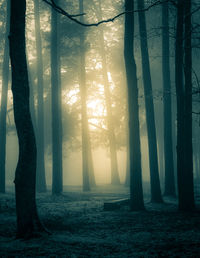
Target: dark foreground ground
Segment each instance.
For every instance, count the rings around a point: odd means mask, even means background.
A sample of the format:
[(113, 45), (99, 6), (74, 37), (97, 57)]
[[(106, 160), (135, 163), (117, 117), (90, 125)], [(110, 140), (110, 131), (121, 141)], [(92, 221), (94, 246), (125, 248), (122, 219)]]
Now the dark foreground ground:
[(126, 205), (120, 209), (112, 211), (103, 211), (103, 203), (106, 201), (128, 197), (128, 189), (122, 187), (116, 188), (105, 187), (101, 186), (91, 193), (82, 193), (80, 188), (67, 188), (65, 193), (59, 197), (52, 197), (50, 193), (42, 194), (38, 194), (38, 207), (41, 219), (52, 234), (29, 240), (21, 240), (15, 239), (16, 224), (14, 194), (10, 193), (4, 195), (0, 194), (0, 257), (89, 257), (182, 257), (200, 257), (200, 212), (186, 213), (181, 213), (177, 212), (177, 205), (175, 200), (171, 199), (165, 199), (165, 204), (158, 205), (149, 203), (148, 199), (146, 199), (146, 211), (142, 212), (130, 212)]

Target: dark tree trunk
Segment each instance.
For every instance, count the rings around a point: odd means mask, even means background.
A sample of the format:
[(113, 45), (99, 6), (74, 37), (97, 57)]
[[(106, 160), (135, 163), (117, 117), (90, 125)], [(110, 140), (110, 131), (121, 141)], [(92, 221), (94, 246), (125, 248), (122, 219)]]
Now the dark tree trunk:
[[(176, 40), (176, 50), (175, 57), (176, 69), (175, 73), (176, 77), (176, 84), (177, 106), (177, 172), (178, 188), (179, 206), (179, 210), (184, 211), (190, 211), (195, 207), (194, 200), (193, 177), (192, 149), (192, 96), (191, 92), (192, 88), (192, 80), (191, 71), (192, 67), (191, 46), (191, 2), (188, 0), (179, 0), (177, 8), (177, 17)], [(184, 32), (184, 24), (185, 26), (185, 86), (184, 88), (183, 73), (183, 62), (184, 56), (183, 52)]]
[[(53, 162), (52, 167), (52, 194), (58, 194), (62, 193), (63, 184), (62, 179), (62, 117), (61, 119), (62, 114), (61, 91), (60, 68), (60, 59), (58, 41), (58, 16), (55, 10), (52, 7), (51, 20), (51, 30), (52, 28), (51, 35), (51, 92), (52, 104), (51, 102), (52, 108), (52, 158)], [(59, 1), (57, 0), (56, 3), (59, 4)]]
[[(88, 126), (87, 107), (87, 96), (86, 81), (85, 74), (86, 76), (85, 67), (85, 56), (84, 43), (85, 45), (84, 36), (84, 28), (82, 28), (82, 30), (80, 34), (80, 83), (81, 103), (81, 114), (82, 134), (82, 171), (83, 187), (83, 191), (90, 191), (89, 169), (89, 148), (88, 144), (89, 140), (89, 130)], [(80, 13), (83, 13), (83, 0), (79, 0), (79, 7)], [(79, 19), (83, 22), (83, 16)]]
[[(164, 147), (163, 136), (163, 132), (161, 132), (161, 128), (158, 128), (157, 135), (158, 145), (158, 149), (159, 165), (160, 178), (161, 188), (162, 188), (164, 184)], [(160, 116), (159, 119), (162, 119)]]
[(184, 193), (184, 180), (182, 176), (182, 173), (184, 169), (184, 130), (184, 95), (183, 86), (184, 88), (183, 81), (183, 33), (184, 11), (184, 4), (182, 0), (178, 0), (177, 13), (176, 37), (175, 56), (175, 76), (176, 86), (177, 108), (177, 170), (178, 192), (179, 202), (180, 206), (182, 206), (181, 202), (184, 202), (184, 196), (182, 196), (182, 193)]
[(194, 168), (194, 174), (196, 183), (199, 183), (200, 181), (200, 165), (199, 167), (200, 163), (199, 164), (200, 157), (199, 159), (200, 155), (200, 140), (199, 142), (200, 129), (199, 125), (196, 123), (194, 123), (193, 132), (193, 136), (194, 140), (193, 145), (193, 152)]
[(170, 69), (169, 36), (169, 17), (168, 2), (162, 4), (162, 59), (162, 63), (163, 85), (163, 93), (164, 115), (164, 151), (165, 173), (165, 189), (164, 194), (170, 196), (175, 196), (175, 192), (174, 169), (173, 152), (172, 129), (172, 121), (171, 98), (171, 92), (170, 73)]
[(15, 179), (16, 210), (17, 216), (17, 236), (22, 238), (31, 236), (36, 231), (43, 231), (43, 228), (38, 217), (36, 205), (35, 194), (36, 172), (36, 163), (37, 155), (34, 131), (30, 115), (29, 100), (29, 87), (27, 67), (25, 48), (25, 24), (26, 0), (11, 0), (11, 9), (10, 32), (10, 53), (12, 72), (12, 86), (14, 110), (14, 117), (17, 131), (19, 146), (19, 157), (16, 170)]
[(173, 154), (174, 168), (175, 173), (174, 174), (175, 182), (175, 186), (176, 196), (177, 194), (177, 98), (175, 94), (171, 96), (172, 102), (172, 111), (173, 109), (172, 116), (172, 139), (173, 147), (172, 145), (173, 150)]
[[(154, 108), (152, 92), (152, 84), (151, 79), (149, 59), (148, 46), (147, 38), (146, 23), (145, 12), (142, 11), (138, 13), (139, 19), (139, 26), (141, 45), (142, 67), (143, 76), (144, 90), (145, 100), (146, 114), (147, 130), (148, 140), (149, 156), (150, 170), (151, 192), (151, 202), (162, 202), (162, 198), (161, 193), (158, 166), (157, 146), (156, 135), (155, 121), (154, 112)], [(144, 9), (144, 0), (138, 0), (138, 9)]]
[[(32, 121), (34, 129), (35, 132), (36, 130), (37, 125), (36, 120), (35, 104), (34, 88), (35, 84), (31, 74), (30, 66), (28, 61), (27, 59), (28, 72), (29, 81), (30, 95), (30, 109)], [(28, 60), (29, 58), (27, 57)]]
[[(128, 120), (128, 104), (126, 104), (126, 120), (125, 118), (126, 124), (126, 129), (127, 127), (126, 134), (126, 169), (125, 182), (125, 186), (128, 187), (130, 186), (130, 161), (129, 157), (130, 159), (129, 154), (130, 150), (129, 145), (129, 134), (128, 125), (129, 127)], [(126, 92), (126, 98), (128, 98), (128, 92)]]
[(5, 44), (4, 53), (3, 63), (2, 80), (2, 88), (1, 99), (0, 120), (0, 191), (1, 193), (5, 193), (5, 188), (6, 182), (5, 178), (6, 162), (6, 125), (7, 105), (8, 88), (9, 76), (9, 47), (8, 36), (9, 32), (10, 8), (10, 0), (8, 0), (7, 3), (7, 13), (6, 24), (5, 41), (4, 46)]
[(184, 172), (183, 176), (184, 178), (185, 196), (183, 202), (179, 204), (179, 209), (190, 210), (194, 208), (194, 196), (193, 173), (193, 159), (192, 136), (192, 57), (191, 34), (192, 29), (191, 20), (191, 0), (185, 0), (185, 57), (185, 64), (184, 68), (185, 76), (185, 112), (184, 116), (185, 122), (185, 135), (184, 139), (185, 147), (185, 157)]
[[(99, 39), (101, 47), (102, 67), (103, 76), (104, 84), (105, 99), (106, 103), (107, 119), (108, 135), (110, 151), (111, 171), (111, 184), (117, 185), (120, 184), (120, 181), (118, 169), (117, 156), (116, 139), (114, 130), (112, 110), (111, 96), (110, 92), (109, 85), (107, 70), (107, 64), (105, 48), (104, 35), (103, 29), (100, 25), (99, 29), (100, 37)], [(98, 17), (99, 21), (103, 19), (102, 18), (101, 1), (99, 1), (100, 8), (99, 9), (99, 13), (97, 12)]]
[(125, 12), (126, 10), (125, 19), (125, 23), (124, 46), (124, 55), (126, 72), (128, 92), (129, 129), (129, 146), (130, 150), (129, 154), (130, 164), (130, 206), (131, 210), (144, 210), (143, 192), (142, 185), (141, 160), (140, 134), (139, 119), (138, 93), (136, 67), (133, 48), (134, 48), (134, 13), (132, 12), (134, 9), (134, 0), (125, 0)]
[(127, 154), (126, 161), (126, 171), (125, 182), (125, 186), (130, 186), (130, 161), (129, 157), (130, 159), (129, 154), (130, 150), (129, 145), (129, 139), (127, 139), (127, 145), (126, 150)]
[(37, 125), (37, 136), (36, 138), (38, 154), (37, 157), (37, 165), (36, 188), (38, 192), (45, 192), (46, 190), (45, 168), (45, 162), (44, 141), (44, 110), (43, 91), (44, 87), (43, 76), (43, 66), (42, 49), (42, 45), (40, 31), (40, 21), (39, 6), (39, 2), (38, 0), (34, 0), (34, 7), (35, 29), (36, 46), (37, 60), (37, 80), (38, 96), (37, 117), (38, 122)]

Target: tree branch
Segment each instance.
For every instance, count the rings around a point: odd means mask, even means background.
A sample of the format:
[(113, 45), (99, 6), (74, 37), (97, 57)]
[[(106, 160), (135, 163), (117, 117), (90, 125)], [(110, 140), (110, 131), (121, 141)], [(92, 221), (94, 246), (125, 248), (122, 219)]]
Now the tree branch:
[(192, 111), (192, 114), (200, 115), (200, 112), (196, 112)]
[(151, 8), (164, 3), (169, 2), (173, 3), (174, 5), (174, 1), (172, 0), (159, 0), (153, 3), (147, 7), (143, 9), (140, 9), (127, 12), (122, 12), (113, 17), (108, 19), (102, 20), (96, 23), (91, 23), (87, 24), (80, 21), (75, 18), (86, 14), (80, 14), (72, 15), (70, 14), (55, 3), (54, 0), (41, 0), (43, 1), (50, 6), (57, 12), (68, 18), (78, 24), (82, 26), (89, 27), (96, 27), (100, 25), (101, 24), (106, 23), (113, 22), (118, 18), (122, 16), (127, 13), (138, 12), (144, 12), (150, 10)]

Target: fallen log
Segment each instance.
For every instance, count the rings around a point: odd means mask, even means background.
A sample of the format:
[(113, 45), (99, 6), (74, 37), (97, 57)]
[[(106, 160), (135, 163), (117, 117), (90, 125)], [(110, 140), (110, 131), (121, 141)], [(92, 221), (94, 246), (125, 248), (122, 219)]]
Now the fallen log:
[(127, 199), (117, 199), (106, 202), (104, 202), (104, 210), (106, 211), (110, 211), (120, 209), (120, 207), (128, 205), (130, 200), (126, 198)]

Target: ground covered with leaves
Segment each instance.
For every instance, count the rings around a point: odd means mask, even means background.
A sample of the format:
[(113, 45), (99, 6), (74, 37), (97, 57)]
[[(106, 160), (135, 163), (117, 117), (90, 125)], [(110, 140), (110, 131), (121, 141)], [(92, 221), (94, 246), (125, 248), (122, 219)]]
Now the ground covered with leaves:
[(123, 206), (119, 209), (111, 211), (104, 211), (103, 207), (104, 203), (114, 199), (128, 198), (128, 189), (122, 186), (117, 188), (108, 186), (100, 186), (90, 193), (82, 193), (81, 188), (75, 187), (66, 187), (64, 194), (60, 196), (52, 196), (50, 192), (43, 194), (38, 194), (37, 199), (39, 213), (42, 220), (51, 233), (50, 235), (45, 235), (29, 240), (20, 240), (15, 238), (16, 228), (15, 202), (14, 193), (10, 192), (0, 195), (0, 257), (97, 257), (200, 257), (200, 212), (183, 213), (177, 212), (177, 203), (175, 199), (165, 199), (165, 204), (153, 204), (149, 202), (148, 195), (145, 200), (146, 211), (138, 212), (131, 212), (128, 206)]

